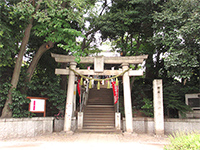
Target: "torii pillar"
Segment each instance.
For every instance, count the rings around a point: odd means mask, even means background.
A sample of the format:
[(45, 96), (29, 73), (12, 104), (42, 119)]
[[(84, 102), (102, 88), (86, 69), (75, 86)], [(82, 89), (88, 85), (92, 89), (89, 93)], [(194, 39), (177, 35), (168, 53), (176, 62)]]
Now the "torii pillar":
[[(123, 79), (123, 89), (124, 101), (125, 115), (126, 133), (131, 133), (133, 132), (132, 113), (132, 107), (131, 98), (130, 83), (129, 74), (127, 71), (125, 74), (124, 72)], [(129, 68), (129, 64), (127, 63), (123, 63), (122, 66), (123, 71), (127, 70)]]
[[(74, 72), (70, 70), (69, 72), (68, 87), (67, 94), (66, 107), (65, 111), (64, 126), (64, 131), (66, 132), (70, 132), (71, 130), (71, 123), (72, 115), (73, 107), (74, 91), (75, 76)], [(70, 62), (70, 67), (75, 70), (77, 63), (73, 62)]]

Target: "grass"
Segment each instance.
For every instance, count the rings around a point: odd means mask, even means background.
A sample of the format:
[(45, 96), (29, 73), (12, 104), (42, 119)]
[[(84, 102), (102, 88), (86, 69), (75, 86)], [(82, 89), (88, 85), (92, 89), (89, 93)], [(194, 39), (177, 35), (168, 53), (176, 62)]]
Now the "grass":
[(169, 136), (170, 142), (170, 144), (166, 146), (165, 145), (165, 150), (200, 150), (200, 134), (196, 132), (187, 133), (183, 132), (177, 132)]

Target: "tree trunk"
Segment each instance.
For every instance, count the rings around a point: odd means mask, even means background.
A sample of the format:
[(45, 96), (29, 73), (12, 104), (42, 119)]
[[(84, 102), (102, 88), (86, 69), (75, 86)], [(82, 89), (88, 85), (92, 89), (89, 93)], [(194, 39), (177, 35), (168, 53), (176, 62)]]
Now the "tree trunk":
[[(24, 54), (26, 50), (26, 46), (29, 40), (30, 34), (31, 31), (34, 18), (33, 18), (29, 20), (29, 23), (26, 29), (25, 28), (24, 36), (22, 40), (22, 41), (19, 53), (17, 57), (13, 73), (11, 81), (11, 85), (12, 85), (8, 92), (7, 98), (6, 102), (2, 111), (2, 113), (1, 117), (4, 118), (8, 118), (12, 117), (12, 111), (9, 106), (9, 104), (12, 104), (12, 92), (14, 88), (16, 88), (18, 83), (20, 74), (21, 68), (22, 63)], [(42, 0), (39, 0), (38, 5), (36, 7), (35, 12), (39, 9), (40, 5), (40, 2), (42, 2)], [(33, 6), (35, 3), (35, 1), (33, 1)]]
[(9, 90), (8, 95), (7, 94), (8, 99), (7, 99), (3, 109), (2, 112), (2, 116), (0, 117), (4, 118), (8, 118), (12, 117), (12, 111), (9, 107), (9, 104), (12, 104), (12, 90), (17, 87), (18, 81), (19, 81), (19, 77), (21, 69), (22, 62), (24, 54), (26, 50), (26, 46), (29, 40), (30, 34), (32, 27), (33, 19), (31, 19), (29, 24), (26, 29), (24, 35), (20, 49), (19, 53), (17, 57), (13, 73), (11, 81), (12, 86), (11, 87)]
[(27, 74), (28, 74), (26, 79), (25, 82), (30, 82), (33, 74), (37, 65), (39, 60), (44, 53), (51, 48), (54, 47), (54, 43), (50, 41), (46, 43), (45, 43), (40, 46), (33, 59), (28, 69), (27, 70)]

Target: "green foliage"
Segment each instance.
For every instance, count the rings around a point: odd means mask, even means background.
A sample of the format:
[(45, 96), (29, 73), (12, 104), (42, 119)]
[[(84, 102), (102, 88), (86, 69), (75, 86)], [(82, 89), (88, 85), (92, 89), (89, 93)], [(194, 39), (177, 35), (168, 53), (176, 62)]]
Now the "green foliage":
[[(28, 111), (28, 108), (30, 100), (26, 98), (27, 96), (23, 94), (22, 95), (20, 91), (18, 90), (20, 89), (13, 89), (12, 92), (12, 104), (9, 105), (9, 106), (12, 110), (14, 119), (15, 118), (27, 117), (31, 117), (34, 115)], [(5, 82), (1, 84), (0, 85), (0, 109), (2, 106), (2, 109), (6, 101), (8, 92), (10, 89), (11, 85), (8, 80), (7, 82)], [(1, 115), (1, 111), (0, 113)]]
[(163, 54), (165, 54), (164, 59), (165, 63), (165, 67), (167, 71), (168, 77), (191, 78), (194, 68), (199, 68), (199, 54), (200, 44), (199, 40), (200, 34), (199, 20), (200, 16), (200, 5), (198, 0), (184, 0), (186, 1), (178, 0), (170, 0), (159, 7), (161, 11), (155, 12), (153, 16), (154, 18), (154, 23), (153, 27), (155, 31), (152, 41), (156, 46), (159, 51), (161, 49)]
[(174, 116), (171, 114), (170, 116), (170, 110), (174, 110), (178, 111), (182, 114), (183, 114), (188, 111), (191, 111), (191, 109), (187, 104), (186, 106), (184, 99), (185, 101), (184, 97), (187, 92), (187, 91), (182, 90), (184, 89), (181, 84), (175, 81), (174, 80), (173, 84), (169, 83), (170, 84), (165, 84), (164, 87), (163, 94), (164, 104), (165, 112), (168, 117), (178, 117), (178, 114), (174, 114)]
[(133, 105), (134, 109), (139, 110), (141, 110), (141, 107), (145, 104), (143, 100), (145, 100), (149, 101), (153, 99), (152, 90), (152, 82), (144, 79), (141, 77), (137, 77), (136, 79), (135, 77), (134, 85), (133, 85), (131, 93), (132, 97)]
[(6, 98), (7, 100), (7, 95), (9, 90), (11, 86), (11, 84), (7, 82), (3, 82), (5, 83), (0, 84), (0, 107), (3, 107), (5, 103)]
[[(35, 115), (33, 114), (28, 111), (29, 105), (30, 100), (25, 97), (29, 96), (42, 97), (46, 97), (48, 98), (47, 103), (47, 115), (49, 116), (53, 116), (59, 110), (64, 110), (65, 106), (66, 94), (66, 92), (61, 89), (60, 88), (60, 77), (58, 76), (49, 76), (48, 78), (47, 72), (39, 72), (39, 69), (37, 75), (36, 73), (30, 83), (26, 84), (27, 87), (28, 85), (28, 95), (20, 93), (25, 85), (22, 79), (26, 76), (25, 75), (22, 70), (22, 72), (19, 83), (17, 89), (13, 89), (12, 94), (12, 104), (9, 105), (13, 112), (13, 117), (16, 118), (27, 117), (31, 117)], [(0, 108), (4, 108), (3, 107), (7, 98), (7, 95), (11, 85), (9, 82), (10, 81), (0, 84)]]
[(58, 80), (54, 79), (54, 81), (46, 81), (48, 82), (44, 83), (45, 87), (43, 87), (43, 90), (41, 94), (43, 97), (47, 97), (49, 98), (48, 101), (52, 103), (52, 108), (54, 107), (58, 109), (59, 110), (63, 110), (65, 109), (66, 97), (66, 92), (64, 90), (60, 89), (60, 85), (58, 81)]
[[(27, 23), (28, 23), (28, 22), (32, 17), (33, 12), (34, 14), (35, 9), (33, 5), (32, 6), (31, 2), (29, 2), (26, 0), (22, 0), (22, 1), (17, 3), (17, 4), (13, 6), (13, 11), (9, 13), (13, 15), (11, 16), (16, 19), (16, 17), (20, 17), (18, 19)], [(11, 24), (14, 24), (14, 21), (12, 21)]]
[[(18, 46), (19, 39), (22, 35), (22, 33), (19, 33), (19, 31), (18, 22), (17, 22), (14, 24), (11, 23), (13, 19), (12, 16), (11, 12), (13, 11), (13, 7), (9, 6), (7, 2), (1, 1), (0, 4), (1, 11), (0, 16), (0, 67), (7, 66), (12, 66), (14, 61), (14, 56), (17, 54)], [(17, 19), (18, 21), (18, 18)]]
[[(192, 93), (198, 93), (199, 87), (199, 86), (198, 82), (194, 83), (190, 81), (185, 85), (175, 80), (171, 80), (167, 79), (168, 80), (163, 80), (163, 92), (164, 110), (165, 116), (173, 118), (177, 118), (178, 116), (178, 112), (182, 114), (186, 114), (184, 113), (191, 110), (191, 108), (187, 105), (185, 103), (185, 94)], [(134, 109), (139, 110), (140, 110), (148, 116), (153, 117), (153, 105), (152, 98), (153, 100), (152, 89), (152, 81), (143, 79), (141, 77), (135, 79), (134, 84), (132, 90), (132, 101)]]
[(84, 37), (79, 29), (79, 28), (83, 26), (83, 21), (82, 17), (84, 10), (80, 7), (85, 4), (84, 3), (80, 1), (75, 1), (73, 0), (71, 1), (72, 5), (71, 7), (63, 7), (62, 5), (62, 1), (61, 1), (55, 0), (57, 1), (43, 1), (41, 4), (44, 8), (36, 12), (33, 16), (36, 21), (37, 19), (37, 24), (33, 27), (35, 36), (44, 37), (44, 41), (46, 42), (50, 41), (54, 43), (58, 43), (58, 45), (57, 46), (65, 50), (70, 52), (76, 56), (80, 56), (84, 53), (81, 50), (80, 44), (76, 43), (76, 37), (80, 36)]
[(54, 111), (50, 113), (48, 111), (49, 115), (53, 115), (57, 110), (64, 110), (65, 106), (66, 98), (66, 92), (60, 88), (60, 81), (61, 83), (59, 76), (49, 77), (43, 75), (43, 77), (39, 78), (36, 76), (32, 79), (30, 85), (29, 84), (28, 96), (44, 97), (48, 98), (47, 103), (48, 109), (52, 111)]
[[(23, 94), (18, 90), (17, 89), (13, 89), (12, 92), (12, 104), (11, 104), (8, 106), (12, 109), (13, 113), (13, 117), (16, 118), (27, 117), (31, 117), (34, 115), (28, 111), (28, 108), (30, 100), (26, 98), (27, 96)], [(1, 84), (0, 85), (0, 109), (2, 106), (2, 109), (4, 105), (7, 98), (8, 91), (10, 90), (11, 85), (8, 80), (7, 82), (5, 82)], [(1, 111), (0, 113), (1, 115)]]
[(143, 110), (141, 110), (145, 115), (149, 117), (153, 117), (154, 116), (153, 101), (151, 99), (145, 98), (142, 100), (144, 103), (144, 105), (140, 108)]
[(186, 134), (187, 133), (182, 132), (178, 132), (176, 133), (175, 133), (169, 136), (170, 142), (170, 144), (166, 146), (165, 145), (165, 150), (199, 150), (200, 148), (200, 134), (196, 132), (196, 133), (194, 132)]
[[(32, 26), (29, 42), (26, 50), (32, 55), (27, 55), (31, 60), (35, 54), (37, 49), (45, 42), (50, 41), (57, 44), (63, 49), (69, 51), (73, 55), (78, 57), (85, 54), (81, 50), (80, 43), (76, 43), (76, 38), (80, 36), (84, 37), (81, 32), (81, 28), (84, 24), (84, 19), (82, 19), (86, 7), (85, 7), (88, 2), (80, 0), (61, 1), (59, 0), (44, 0), (40, 3), (36, 0), (35, 1), (19, 0), (8, 0), (6, 1), (1, 1), (0, 3), (1, 13), (0, 17), (1, 21), (0, 26), (0, 67), (4, 66), (14, 68), (14, 64), (21, 44), (24, 36), (24, 32), (27, 27), (27, 25), (31, 23), (31, 28)], [(25, 105), (29, 102), (25, 99), (26, 96), (20, 93), (27, 93), (22, 89), (26, 89), (26, 84), (22, 81), (26, 76), (21, 72), (21, 78), (18, 85), (17, 84), (17, 89), (13, 90), (13, 102), (10, 106), (13, 111), (13, 117), (23, 117), (29, 115), (22, 109), (27, 110)], [(44, 92), (45, 88), (43, 87), (43, 93), (39, 93), (35, 96), (45, 96), (49, 97), (51, 102), (53, 106), (57, 106), (58, 103), (61, 103), (59, 99), (65, 92), (59, 93), (60, 92), (58, 84), (53, 85), (53, 80), (51, 86), (55, 88), (48, 89), (52, 93)], [(4, 104), (7, 98), (2, 96), (1, 101), (1, 105), (5, 105)], [(42, 88), (32, 87), (32, 92), (35, 93), (34, 89), (35, 90), (42, 89)], [(24, 69), (28, 69), (25, 66), (28, 64), (24, 63), (23, 65)], [(6, 95), (4, 89), (0, 92)], [(45, 83), (41, 83), (38, 85), (45, 86)], [(7, 80), (2, 79), (1, 83), (3, 83)], [(30, 38), (31, 39), (36, 40), (30, 42)], [(40, 70), (36, 70), (36, 72), (40, 72)], [(53, 97), (51, 94), (55, 92)], [(10, 71), (9, 75), (13, 73)], [(39, 43), (41, 44), (35, 47)], [(47, 70), (52, 67), (48, 67)], [(59, 100), (55, 103), (53, 102)]]
[(9, 105), (9, 106), (12, 110), (13, 114), (13, 118), (29, 117), (32, 117), (33, 115), (32, 113), (28, 111), (30, 100), (26, 98), (27, 96), (23, 94), (20, 93), (22, 92), (15, 90), (17, 89), (13, 89), (12, 94), (12, 104)]
[(152, 14), (151, 16), (152, 10), (152, 5), (151, 1), (147, 0), (148, 1), (136, 0), (138, 1), (133, 0), (127, 1), (119, 1), (115, 0), (117, 1), (113, 1), (112, 7), (100, 18), (99, 22), (97, 22), (98, 26), (102, 26), (100, 30), (102, 35), (102, 39), (106, 39), (107, 38), (112, 39), (113, 48), (119, 50), (117, 51), (123, 52), (123, 56), (138, 55), (146, 53), (148, 53), (147, 49), (143, 47), (145, 46), (144, 45), (149, 42), (147, 41), (148, 37), (152, 35), (153, 30), (151, 30), (152, 18)]

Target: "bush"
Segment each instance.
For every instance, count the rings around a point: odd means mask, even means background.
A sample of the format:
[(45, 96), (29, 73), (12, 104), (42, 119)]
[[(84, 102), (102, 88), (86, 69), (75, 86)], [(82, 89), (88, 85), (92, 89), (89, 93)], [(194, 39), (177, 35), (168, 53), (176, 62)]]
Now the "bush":
[(178, 132), (169, 136), (170, 140), (171, 143), (167, 146), (166, 145), (165, 150), (199, 150), (200, 148), (200, 134), (198, 133), (193, 132), (191, 133), (187, 133), (187, 134), (183, 132)]
[(143, 112), (146, 116), (150, 117), (154, 117), (154, 110), (153, 105), (153, 101), (147, 98), (145, 98), (143, 99), (144, 105), (140, 108), (142, 109), (141, 112)]

